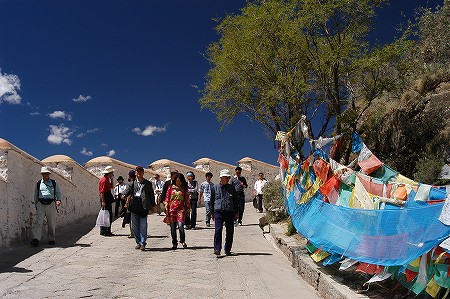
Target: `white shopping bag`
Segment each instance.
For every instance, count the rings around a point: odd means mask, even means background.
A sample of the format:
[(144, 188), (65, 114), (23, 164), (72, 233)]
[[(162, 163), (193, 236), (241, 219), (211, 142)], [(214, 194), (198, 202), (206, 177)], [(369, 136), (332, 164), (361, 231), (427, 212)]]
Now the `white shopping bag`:
[(96, 224), (97, 226), (108, 227), (110, 226), (110, 215), (108, 210), (102, 209), (99, 212), (96, 222)]

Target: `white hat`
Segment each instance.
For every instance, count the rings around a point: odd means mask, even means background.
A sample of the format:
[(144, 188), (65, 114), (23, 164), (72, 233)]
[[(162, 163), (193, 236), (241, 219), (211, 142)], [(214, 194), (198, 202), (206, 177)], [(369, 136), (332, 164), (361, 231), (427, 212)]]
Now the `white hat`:
[(111, 173), (115, 171), (112, 167), (113, 166), (106, 166), (104, 170), (103, 169), (102, 174), (106, 174)]
[(223, 176), (230, 177), (231, 177), (231, 175), (228, 169), (224, 169), (220, 171), (219, 177), (225, 177)]
[(40, 172), (41, 174), (46, 173), (51, 173), (50, 169), (47, 167), (41, 167), (41, 171)]

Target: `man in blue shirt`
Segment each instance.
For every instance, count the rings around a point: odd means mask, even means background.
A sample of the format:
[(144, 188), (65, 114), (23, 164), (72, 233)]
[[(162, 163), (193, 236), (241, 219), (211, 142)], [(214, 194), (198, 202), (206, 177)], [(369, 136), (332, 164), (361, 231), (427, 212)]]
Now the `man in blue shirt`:
[(211, 193), (210, 206), (212, 211), (213, 211), (211, 215), (212, 219), (215, 223), (214, 246), (214, 254), (219, 256), (222, 248), (222, 237), (223, 225), (225, 222), (226, 233), (224, 250), (227, 256), (231, 256), (231, 250), (233, 241), (234, 229), (234, 220), (238, 218), (239, 215), (238, 200), (234, 186), (228, 183), (231, 177), (228, 169), (224, 169), (220, 171), (220, 184), (214, 185)]
[(61, 197), (59, 187), (56, 181), (50, 179), (50, 171), (48, 167), (42, 167), (41, 170), (42, 179), (36, 183), (34, 198), (34, 204), (36, 208), (36, 220), (33, 227), (33, 238), (30, 244), (34, 247), (38, 246), (42, 235), (42, 231), (44, 216), (46, 217), (47, 221), (49, 240), (49, 245), (54, 245), (55, 241), (56, 215), (57, 209), (61, 204)]

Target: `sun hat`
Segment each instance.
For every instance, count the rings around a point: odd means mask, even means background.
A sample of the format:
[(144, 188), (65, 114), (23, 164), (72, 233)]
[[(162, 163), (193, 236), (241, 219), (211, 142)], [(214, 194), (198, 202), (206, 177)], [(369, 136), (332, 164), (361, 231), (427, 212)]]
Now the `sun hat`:
[(41, 174), (46, 173), (51, 173), (50, 169), (47, 167), (41, 167), (41, 171), (40, 172)]
[(224, 169), (220, 171), (219, 177), (225, 177), (223, 176), (227, 177), (231, 177), (231, 175), (228, 169)]
[(125, 179), (121, 176), (120, 175), (117, 179), (117, 181), (122, 180), (123, 180)]
[(115, 171), (112, 166), (106, 166), (104, 170), (103, 169), (102, 174), (107, 174), (111, 173)]
[(195, 174), (191, 171), (190, 171), (186, 173), (186, 176), (189, 177), (189, 176), (193, 177), (194, 180), (195, 178)]
[(135, 177), (136, 176), (135, 171), (136, 170), (130, 170), (128, 174), (128, 176), (133, 177)]

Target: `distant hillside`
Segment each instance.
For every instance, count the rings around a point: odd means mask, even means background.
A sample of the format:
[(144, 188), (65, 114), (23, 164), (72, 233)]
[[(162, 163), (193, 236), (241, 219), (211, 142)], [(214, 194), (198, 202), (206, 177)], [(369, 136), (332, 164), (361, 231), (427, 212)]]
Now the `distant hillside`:
[(377, 100), (366, 113), (361, 125), (358, 130), (366, 135), (365, 140), (369, 147), (386, 163), (392, 166), (398, 171), (416, 179), (433, 183), (437, 177), (438, 173), (432, 173), (432, 169), (428, 170), (428, 178), (420, 177), (420, 167), (429, 167), (435, 162), (437, 169), (441, 169), (442, 165), (450, 159), (450, 78), (439, 78), (435, 77), (418, 80), (411, 90), (406, 91), (400, 99), (384, 98)]

